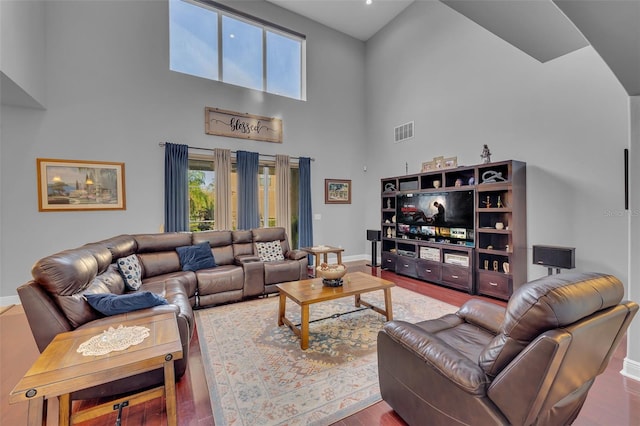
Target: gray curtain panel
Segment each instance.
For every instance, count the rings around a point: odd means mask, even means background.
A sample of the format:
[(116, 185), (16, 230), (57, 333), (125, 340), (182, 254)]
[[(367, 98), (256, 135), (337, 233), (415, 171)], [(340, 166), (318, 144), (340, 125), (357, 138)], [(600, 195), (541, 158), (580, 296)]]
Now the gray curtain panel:
[(188, 145), (165, 143), (165, 204), (164, 208), (165, 212), (165, 232), (181, 232), (189, 230), (189, 202), (188, 179)]
[(237, 151), (236, 155), (237, 161), (238, 189), (238, 224), (237, 228), (241, 230), (246, 230), (259, 227), (259, 209), (258, 198), (259, 194), (258, 179), (259, 154), (254, 152), (241, 151)]
[(290, 160), (288, 155), (276, 155), (275, 173), (276, 177), (276, 225), (284, 228), (290, 243), (291, 229), (291, 218), (290, 195), (291, 186), (290, 185), (290, 176), (291, 172), (290, 167)]
[(215, 229), (220, 230), (232, 230), (232, 211), (231, 180), (231, 151), (227, 149), (214, 148), (215, 192), (216, 198), (214, 214)]

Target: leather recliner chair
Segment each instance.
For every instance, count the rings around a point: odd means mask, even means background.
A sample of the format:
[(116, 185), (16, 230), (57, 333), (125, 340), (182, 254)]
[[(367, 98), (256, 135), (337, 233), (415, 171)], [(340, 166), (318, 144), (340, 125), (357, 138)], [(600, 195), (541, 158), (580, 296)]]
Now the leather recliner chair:
[(571, 424), (578, 414), (597, 375), (603, 372), (638, 309), (638, 304), (629, 301), (621, 302), (624, 292), (623, 284), (614, 276), (594, 273), (568, 273), (546, 277), (523, 285), (513, 294), (506, 308), (476, 298), (466, 302), (457, 313), (414, 324), (401, 321), (388, 321), (378, 335), (378, 371), (382, 398), (410, 425), (560, 425)]

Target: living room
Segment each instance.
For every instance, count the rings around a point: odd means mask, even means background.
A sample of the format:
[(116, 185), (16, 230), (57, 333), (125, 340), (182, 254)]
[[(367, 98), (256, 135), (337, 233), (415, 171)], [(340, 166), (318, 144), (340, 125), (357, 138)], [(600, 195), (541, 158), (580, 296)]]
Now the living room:
[[(627, 298), (638, 300), (640, 265), (633, 261), (640, 251), (631, 235), (638, 235), (638, 201), (632, 197), (630, 210), (625, 210), (623, 149), (630, 148), (632, 172), (638, 163), (638, 93), (628, 93), (598, 52), (591, 45), (542, 64), (439, 1), (416, 1), (370, 39), (363, 42), (265, 1), (226, 2), (243, 11), (307, 35), (307, 101), (299, 101), (169, 71), (168, 5), (166, 1), (1, 2), (3, 95), (1, 140), (0, 283), (2, 305), (17, 303), (16, 288), (29, 279), (31, 266), (39, 258), (64, 249), (124, 233), (160, 232), (163, 224), (163, 151), (157, 143), (166, 142), (316, 158), (311, 167), (314, 244), (341, 245), (347, 260), (368, 259), (371, 252), (364, 230), (379, 228), (380, 178), (420, 172), (421, 163), (437, 156), (456, 157), (459, 165), (479, 164), (483, 143), (490, 146), (493, 160), (517, 159), (527, 163), (528, 245), (543, 244), (576, 247), (576, 268), (615, 274), (626, 286)], [(125, 162), (127, 210), (86, 212), (38, 212), (36, 157)], [(206, 106), (281, 118), (285, 129), (282, 145), (211, 136), (204, 133), (203, 111)], [(324, 204), (324, 178), (352, 180), (352, 204)], [(631, 324), (625, 372), (640, 378), (640, 325)], [(393, 127), (415, 121), (415, 138), (393, 144)], [(16, 89), (26, 101), (19, 105), (5, 103), (5, 92)], [(529, 263), (529, 280), (546, 275), (546, 269)], [(631, 173), (631, 189), (638, 185), (638, 177)]]

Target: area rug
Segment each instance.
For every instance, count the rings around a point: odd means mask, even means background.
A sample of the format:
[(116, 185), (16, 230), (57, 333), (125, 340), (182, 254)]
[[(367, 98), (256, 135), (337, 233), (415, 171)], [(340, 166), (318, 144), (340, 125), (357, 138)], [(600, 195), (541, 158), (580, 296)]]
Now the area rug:
[[(206, 377), (216, 426), (237, 425), (329, 425), (381, 400), (378, 384), (376, 343), (377, 335), (386, 319), (372, 310), (355, 308), (351, 297), (311, 305), (309, 349), (301, 351), (299, 338), (286, 326), (277, 327), (278, 297), (273, 297), (232, 304), (196, 311), (196, 319)], [(429, 298), (399, 287), (393, 287), (392, 292), (393, 318), (414, 322), (438, 317), (456, 311), (457, 307)], [(383, 291), (363, 294), (362, 299), (378, 306), (384, 307)], [(300, 309), (296, 304), (287, 299), (287, 317), (299, 325)]]

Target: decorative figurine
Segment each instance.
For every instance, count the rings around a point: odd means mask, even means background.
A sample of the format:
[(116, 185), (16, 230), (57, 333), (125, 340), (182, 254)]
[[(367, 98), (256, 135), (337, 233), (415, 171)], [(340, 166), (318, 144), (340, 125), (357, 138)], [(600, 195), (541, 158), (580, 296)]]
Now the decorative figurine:
[(486, 201), (483, 201), (483, 205), (484, 203), (486, 208), (490, 208), (491, 206), (490, 196), (488, 195), (487, 194)]
[(389, 199), (391, 198), (387, 199), (387, 209), (391, 209), (391, 199)]
[(458, 178), (459, 179), (456, 179), (455, 183), (455, 187), (461, 187), (462, 185), (462, 179)]
[(497, 261), (493, 261), (493, 270), (496, 272), (498, 272), (498, 261), (496, 260)]
[(491, 162), (490, 155), (491, 157), (491, 153), (487, 145), (488, 144), (484, 144), (483, 149), (481, 155), (481, 157), (483, 161), (484, 164), (489, 163)]
[(497, 208), (501, 208), (504, 207), (504, 206), (501, 200), (501, 196), (499, 194), (497, 202)]

